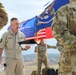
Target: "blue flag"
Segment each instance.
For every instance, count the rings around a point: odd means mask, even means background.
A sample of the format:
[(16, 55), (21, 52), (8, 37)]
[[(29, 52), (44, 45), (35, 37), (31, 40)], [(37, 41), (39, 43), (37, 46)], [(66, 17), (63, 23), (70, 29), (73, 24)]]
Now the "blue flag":
[[(43, 22), (43, 23), (39, 24), (36, 25), (36, 32), (39, 31), (39, 30), (47, 27), (50, 27), (52, 25), (52, 19), (54, 17), (54, 15), (56, 12), (60, 7), (63, 6), (69, 3), (69, 0), (55, 0), (49, 6), (45, 8), (45, 10), (39, 15), (39, 18), (38, 21)], [(45, 22), (48, 22), (48, 23), (45, 23)], [(49, 21), (49, 22), (48, 22)]]
[(26, 36), (26, 38), (31, 37), (33, 37), (35, 33), (35, 26), (34, 26), (36, 22), (36, 19), (38, 18), (34, 17), (33, 18), (28, 20), (21, 23), (19, 27), (19, 30), (25, 34)]

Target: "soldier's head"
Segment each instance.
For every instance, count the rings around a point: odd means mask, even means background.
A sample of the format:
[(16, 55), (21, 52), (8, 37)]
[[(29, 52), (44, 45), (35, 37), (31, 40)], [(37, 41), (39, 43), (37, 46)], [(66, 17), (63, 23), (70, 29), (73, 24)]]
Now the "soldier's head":
[(44, 39), (41, 39), (40, 42), (41, 45), (45, 44), (44, 41)]
[(68, 0), (71, 2), (76, 1), (76, 0)]
[(17, 32), (19, 27), (19, 22), (17, 18), (12, 18), (10, 22), (11, 24), (10, 25), (12, 26), (12, 30)]

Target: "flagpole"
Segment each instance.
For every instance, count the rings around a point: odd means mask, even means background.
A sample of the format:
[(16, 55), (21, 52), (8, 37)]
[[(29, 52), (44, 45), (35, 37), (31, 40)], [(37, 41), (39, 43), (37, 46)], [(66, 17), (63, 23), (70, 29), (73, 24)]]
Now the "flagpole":
[[(36, 75), (38, 75), (38, 45), (37, 45), (37, 54), (36, 54), (36, 67), (37, 67), (37, 72), (36, 72)], [(38, 41), (38, 35), (36, 31), (36, 26), (35, 26), (35, 36), (37, 37), (36, 40)], [(36, 18), (37, 18), (37, 15), (36, 15)], [(36, 24), (35, 25), (36, 25)]]

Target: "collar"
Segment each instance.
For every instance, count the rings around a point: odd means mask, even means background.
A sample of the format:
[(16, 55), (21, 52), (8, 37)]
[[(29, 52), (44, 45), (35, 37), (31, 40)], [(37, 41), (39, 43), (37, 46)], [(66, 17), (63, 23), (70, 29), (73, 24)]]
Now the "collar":
[(19, 31), (18, 30), (17, 34), (13, 33), (12, 29), (8, 31), (11, 33), (9, 34), (14, 35), (19, 35)]

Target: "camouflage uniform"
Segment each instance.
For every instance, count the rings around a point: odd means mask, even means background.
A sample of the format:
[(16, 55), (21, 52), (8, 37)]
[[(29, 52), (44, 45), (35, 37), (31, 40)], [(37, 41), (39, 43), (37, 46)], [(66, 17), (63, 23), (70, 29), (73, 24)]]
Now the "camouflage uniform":
[(58, 43), (60, 42), (57, 42), (57, 46), (56, 44), (58, 51), (59, 49), (60, 55), (60, 60), (58, 64), (59, 64), (59, 68), (58, 71), (59, 73), (64, 71), (63, 70), (62, 68), (64, 67), (64, 58), (65, 60), (64, 55), (64, 47), (63, 46)]
[(64, 72), (59, 73), (59, 75), (76, 75), (76, 0), (75, 1), (68, 4), (60, 8), (55, 15), (54, 19), (53, 17), (53, 22), (52, 26), (53, 34), (54, 36), (61, 45), (64, 46), (64, 59), (65, 57), (64, 62), (64, 67), (62, 67), (63, 71)]
[(4, 7), (0, 1), (0, 29), (1, 29), (7, 24), (8, 20), (8, 16)]
[[(36, 48), (35, 46), (35, 52), (37, 52), (37, 54), (38, 60), (37, 58), (38, 62), (37, 64), (38, 70), (38, 74), (40, 75), (41, 71), (41, 66), (43, 62), (46, 68), (48, 68), (48, 63), (46, 62), (48, 62), (47, 58), (46, 49), (46, 44), (43, 45), (39, 44), (38, 44)], [(53, 46), (47, 45), (47, 48), (52, 48), (56, 49), (56, 46)]]

